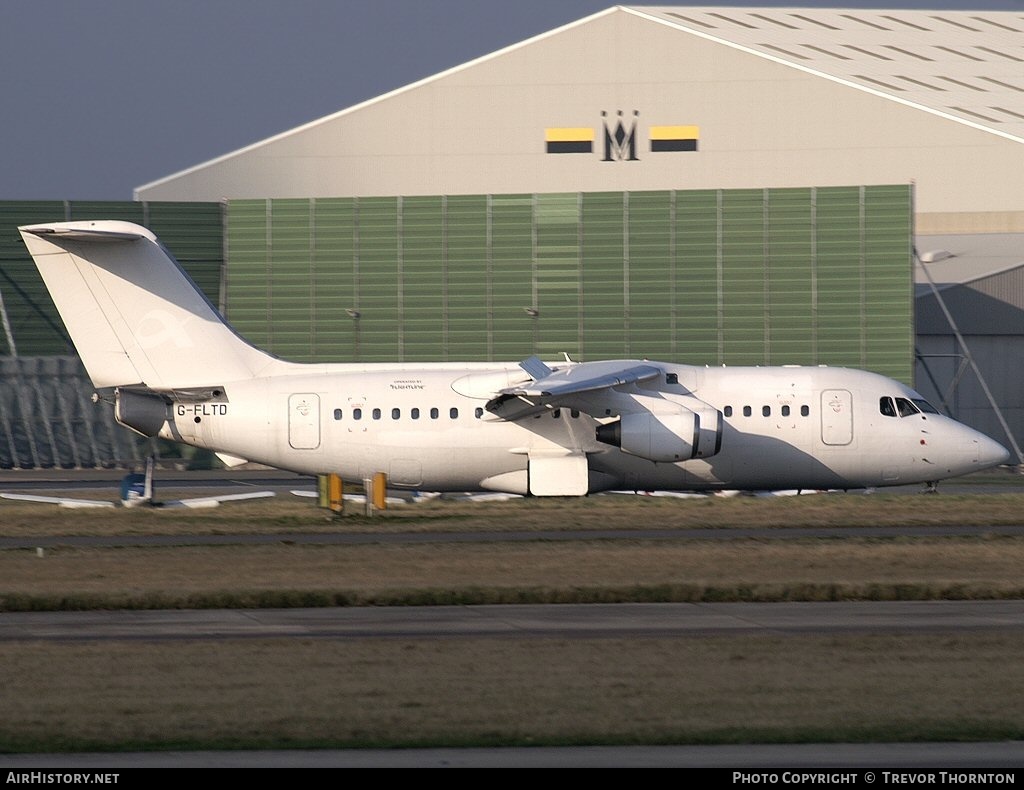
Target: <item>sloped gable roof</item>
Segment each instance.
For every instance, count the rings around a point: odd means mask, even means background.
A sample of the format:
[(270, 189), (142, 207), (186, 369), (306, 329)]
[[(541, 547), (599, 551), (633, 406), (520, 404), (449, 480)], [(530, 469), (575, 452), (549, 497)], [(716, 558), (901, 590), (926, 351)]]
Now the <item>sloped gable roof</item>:
[(871, 10), (832, 8), (678, 7), (629, 6), (626, 10), (694, 35), (730, 46), (1013, 140), (1024, 142), (1024, 12), (892, 10)]
[(616, 6), (347, 108), (136, 188), (136, 194), (345, 116), (505, 54), (615, 13), (628, 14), (795, 68), (901, 104), (925, 111), (1015, 141), (1024, 142), (1024, 12), (868, 10), (833, 8), (793, 8), (658, 6)]

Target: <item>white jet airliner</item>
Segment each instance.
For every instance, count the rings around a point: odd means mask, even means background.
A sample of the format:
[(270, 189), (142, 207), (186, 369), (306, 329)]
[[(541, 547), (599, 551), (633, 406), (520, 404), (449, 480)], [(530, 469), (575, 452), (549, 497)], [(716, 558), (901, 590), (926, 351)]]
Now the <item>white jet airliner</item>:
[(608, 490), (706, 491), (711, 490), (846, 489), (933, 482), (1006, 463), (1009, 452), (994, 440), (936, 412), (917, 392), (894, 380), (860, 370), (824, 367), (704, 367), (640, 360), (545, 363), (535, 357), (511, 363), (357, 364), (302, 364), (287, 362), (255, 348), (236, 334), (149, 230), (118, 220), (37, 224), (19, 228), (101, 399), (113, 401), (117, 421), (135, 431), (213, 450), (229, 463), (245, 460), (306, 474), (336, 473), (355, 482), (384, 471), (392, 487), (436, 491), (491, 491), (542, 496), (577, 496)]

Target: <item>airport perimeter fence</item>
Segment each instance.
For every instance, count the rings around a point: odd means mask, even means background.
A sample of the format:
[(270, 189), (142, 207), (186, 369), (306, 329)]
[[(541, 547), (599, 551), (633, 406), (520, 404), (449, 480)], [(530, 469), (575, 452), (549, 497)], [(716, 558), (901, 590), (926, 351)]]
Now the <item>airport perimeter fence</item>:
[(156, 451), (155, 442), (136, 435), (115, 423), (112, 405), (92, 402), (93, 388), (79, 358), (72, 356), (48, 356), (44, 357), (0, 357), (0, 469), (93, 468), (134, 468), (149, 454)]

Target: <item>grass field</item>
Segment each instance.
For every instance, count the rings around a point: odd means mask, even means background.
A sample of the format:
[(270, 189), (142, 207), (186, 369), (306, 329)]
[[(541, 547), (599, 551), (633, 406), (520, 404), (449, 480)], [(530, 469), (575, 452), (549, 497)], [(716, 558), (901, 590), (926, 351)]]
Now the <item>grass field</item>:
[[(686, 499), (633, 496), (598, 496), (582, 498), (535, 498), (497, 502), (431, 501), (420, 504), (392, 506), (372, 517), (365, 516), (362, 504), (347, 503), (345, 516), (338, 517), (313, 505), (314, 500), (285, 496), (248, 503), (236, 503), (209, 510), (159, 509), (61, 509), (51, 506), (0, 500), (0, 536), (199, 534), (425, 531), (454, 532), (582, 530), (597, 529), (689, 529), (700, 528), (949, 525), (963, 524), (1000, 525), (1024, 523), (1024, 477), (1000, 477), (1005, 493), (924, 495), (884, 493), (825, 494), (769, 498), (741, 496)], [(197, 495), (186, 490), (161, 491), (161, 497)]]
[(632, 744), (1024, 739), (1021, 710), (1023, 640), (985, 632), (966, 636), (726, 637), (687, 639), (518, 640), (498, 639), (436, 640), (395, 639), (319, 640), (296, 639), (96, 644), (2, 643), (0, 649), (6, 679), (0, 723), (0, 749), (8, 751), (485, 745)]
[[(7, 641), (0, 644), (5, 680), (0, 693), (0, 751), (155, 748), (244, 748), (355, 746), (1024, 739), (1024, 635), (994, 630), (955, 634), (594, 639), (299, 639), (70, 643)], [(534, 500), (492, 504), (432, 503), (392, 509), (375, 517), (331, 517), (305, 501), (280, 500), (193, 513), (138, 511), (73, 511), (4, 502), (0, 506), (2, 535), (174, 534), (182, 545), (154, 548), (69, 548), (0, 551), (0, 606), (11, 608), (384, 604), (526, 601), (1024, 597), (1024, 538), (999, 536), (871, 539), (856, 536), (856, 526), (919, 524), (1016, 524), (1024, 521), (1024, 493), (918, 496), (880, 494), (684, 500), (597, 497), (574, 501)], [(288, 533), (549, 530), (600, 529), (654, 527), (679, 531), (679, 538), (547, 541), (416, 544), (302, 545), (288, 542)], [(685, 536), (687, 528), (822, 526), (853, 527), (836, 538), (696, 540)], [(190, 534), (280, 533), (282, 541), (267, 546), (189, 546)]]

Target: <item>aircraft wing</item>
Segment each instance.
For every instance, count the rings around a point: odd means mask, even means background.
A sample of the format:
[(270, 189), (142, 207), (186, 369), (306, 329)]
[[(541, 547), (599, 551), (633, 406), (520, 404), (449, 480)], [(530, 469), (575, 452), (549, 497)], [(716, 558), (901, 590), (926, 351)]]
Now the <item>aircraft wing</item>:
[(446, 497), (457, 501), (480, 502), (496, 502), (507, 501), (515, 499), (522, 499), (523, 495), (511, 493), (499, 492), (465, 492), (460, 494), (450, 495)]
[[(407, 498), (395, 496), (387, 496), (385, 499), (386, 504), (398, 505), (418, 503), (433, 498), (413, 494)], [(364, 504), (368, 501), (364, 494), (345, 493), (342, 500), (355, 504)], [(320, 494), (316, 491), (308, 490), (292, 490), (291, 493), (296, 496), (307, 498), (318, 498)]]
[(0, 497), (7, 499), (58, 505), (67, 508), (87, 508), (91, 507), (110, 508), (115, 507), (115, 503), (109, 501), (40, 496), (36, 495), (23, 494), (1, 493)]
[(501, 390), (486, 406), (487, 410), (508, 420), (514, 420), (529, 416), (563, 404), (569, 404), (579, 396), (650, 380), (661, 376), (664, 372), (659, 368), (649, 364), (624, 361), (607, 361), (579, 364), (553, 371), (537, 358), (533, 357), (519, 364), (535, 379), (531, 382)]
[(653, 490), (611, 490), (609, 491), (600, 492), (602, 495), (654, 497), (676, 498), (683, 499), (705, 499), (709, 497), (709, 493), (677, 491)]
[[(407, 504), (424, 502), (439, 499), (451, 501), (492, 502), (523, 498), (522, 495), (498, 492), (482, 492), (445, 493), (437, 492), (413, 492), (409, 498), (388, 496), (385, 501), (389, 504)], [(345, 493), (344, 501), (363, 505), (366, 501), (365, 495)], [(310, 490), (291, 490), (292, 494), (299, 497), (315, 498), (319, 496), (318, 492)]]
[(193, 509), (217, 507), (224, 502), (238, 501), (274, 497), (276, 492), (268, 491), (258, 491), (253, 492), (176, 500), (172, 500), (158, 503), (158, 507), (169, 508), (189, 508)]

